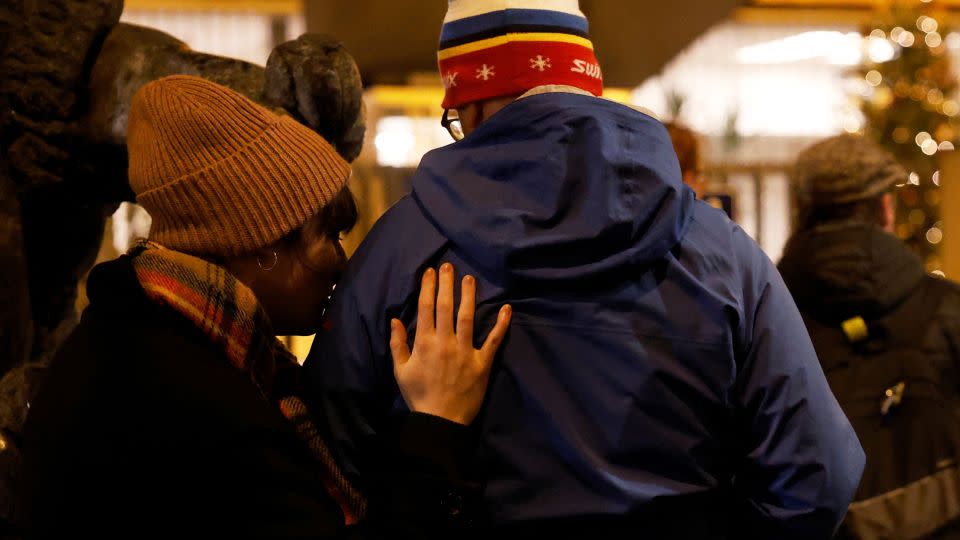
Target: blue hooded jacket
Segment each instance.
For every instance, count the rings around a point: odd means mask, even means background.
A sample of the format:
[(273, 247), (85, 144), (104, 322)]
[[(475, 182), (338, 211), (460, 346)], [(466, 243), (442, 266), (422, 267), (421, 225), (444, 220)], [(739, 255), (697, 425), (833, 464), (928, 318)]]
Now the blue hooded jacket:
[(858, 440), (828, 387), (800, 315), (777, 271), (757, 245), (721, 212), (695, 200), (692, 191), (682, 185), (678, 162), (665, 128), (653, 118), (611, 101), (569, 93), (549, 93), (520, 99), (494, 115), (463, 141), (428, 153), (415, 175), (412, 194), (395, 205), (378, 223), (351, 260), (306, 366), (307, 394), (329, 430), (334, 453), (352, 478), (362, 478), (362, 444), (405, 408), (394, 381), (388, 344), (390, 318), (399, 317), (413, 334), (421, 272), (447, 261), (478, 279), (478, 329), (489, 329), (502, 303), (514, 306), (514, 320), (492, 375), (485, 408), (478, 422), (488, 483), (485, 494), (496, 524), (575, 517), (630, 515), (656, 502), (721, 492), (741, 502), (740, 524), (769, 538), (828, 539), (841, 520), (859, 482), (865, 459)]

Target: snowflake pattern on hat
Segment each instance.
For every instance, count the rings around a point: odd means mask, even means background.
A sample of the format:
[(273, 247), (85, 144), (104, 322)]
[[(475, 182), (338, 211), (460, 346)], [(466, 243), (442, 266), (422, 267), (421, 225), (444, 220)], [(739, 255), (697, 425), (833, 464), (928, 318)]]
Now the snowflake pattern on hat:
[(494, 66), (487, 66), (487, 64), (483, 64), (481, 68), (477, 69), (477, 78), (486, 81), (495, 76)]
[(552, 67), (551, 63), (550, 58), (545, 58), (541, 55), (537, 55), (537, 57), (530, 59), (532, 69), (537, 69), (542, 72)]

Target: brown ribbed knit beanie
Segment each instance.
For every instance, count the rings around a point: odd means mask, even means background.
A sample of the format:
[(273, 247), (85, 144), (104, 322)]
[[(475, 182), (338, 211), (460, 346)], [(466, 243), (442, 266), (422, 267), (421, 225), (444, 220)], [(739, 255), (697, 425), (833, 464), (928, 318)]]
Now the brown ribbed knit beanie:
[(153, 218), (151, 239), (172, 249), (200, 255), (232, 256), (252, 252), (270, 245), (302, 226), (340, 191), (350, 175), (350, 166), (323, 137), (289, 117), (279, 116), (234, 91), (198, 77), (176, 75), (148, 83), (137, 92), (132, 101), (128, 127), (129, 181), (138, 201)]

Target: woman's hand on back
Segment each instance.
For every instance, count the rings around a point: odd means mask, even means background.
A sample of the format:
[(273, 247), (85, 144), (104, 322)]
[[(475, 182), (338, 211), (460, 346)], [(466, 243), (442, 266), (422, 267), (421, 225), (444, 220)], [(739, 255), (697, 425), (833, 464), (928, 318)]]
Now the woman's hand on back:
[(472, 276), (464, 277), (461, 288), (461, 300), (455, 328), (454, 323), (454, 268), (448, 263), (440, 267), (438, 288), (437, 272), (431, 268), (426, 271), (422, 279), (415, 339), (412, 354), (408, 346), (406, 330), (397, 318), (391, 321), (391, 348), (395, 375), (403, 398), (412, 411), (434, 415), (465, 425), (473, 421), (479, 412), (484, 398), (494, 357), (502, 342), (509, 326), (512, 313), (510, 305), (502, 306), (495, 326), (480, 349), (475, 349), (473, 345), (476, 281)]

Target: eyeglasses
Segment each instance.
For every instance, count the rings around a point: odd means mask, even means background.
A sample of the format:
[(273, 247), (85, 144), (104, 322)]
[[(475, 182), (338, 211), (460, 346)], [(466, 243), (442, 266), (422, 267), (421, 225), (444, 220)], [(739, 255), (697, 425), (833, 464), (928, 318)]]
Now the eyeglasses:
[(461, 141), (465, 136), (462, 125), (456, 110), (445, 109), (441, 122), (441, 124), (449, 133), (454, 140), (455, 141)]

